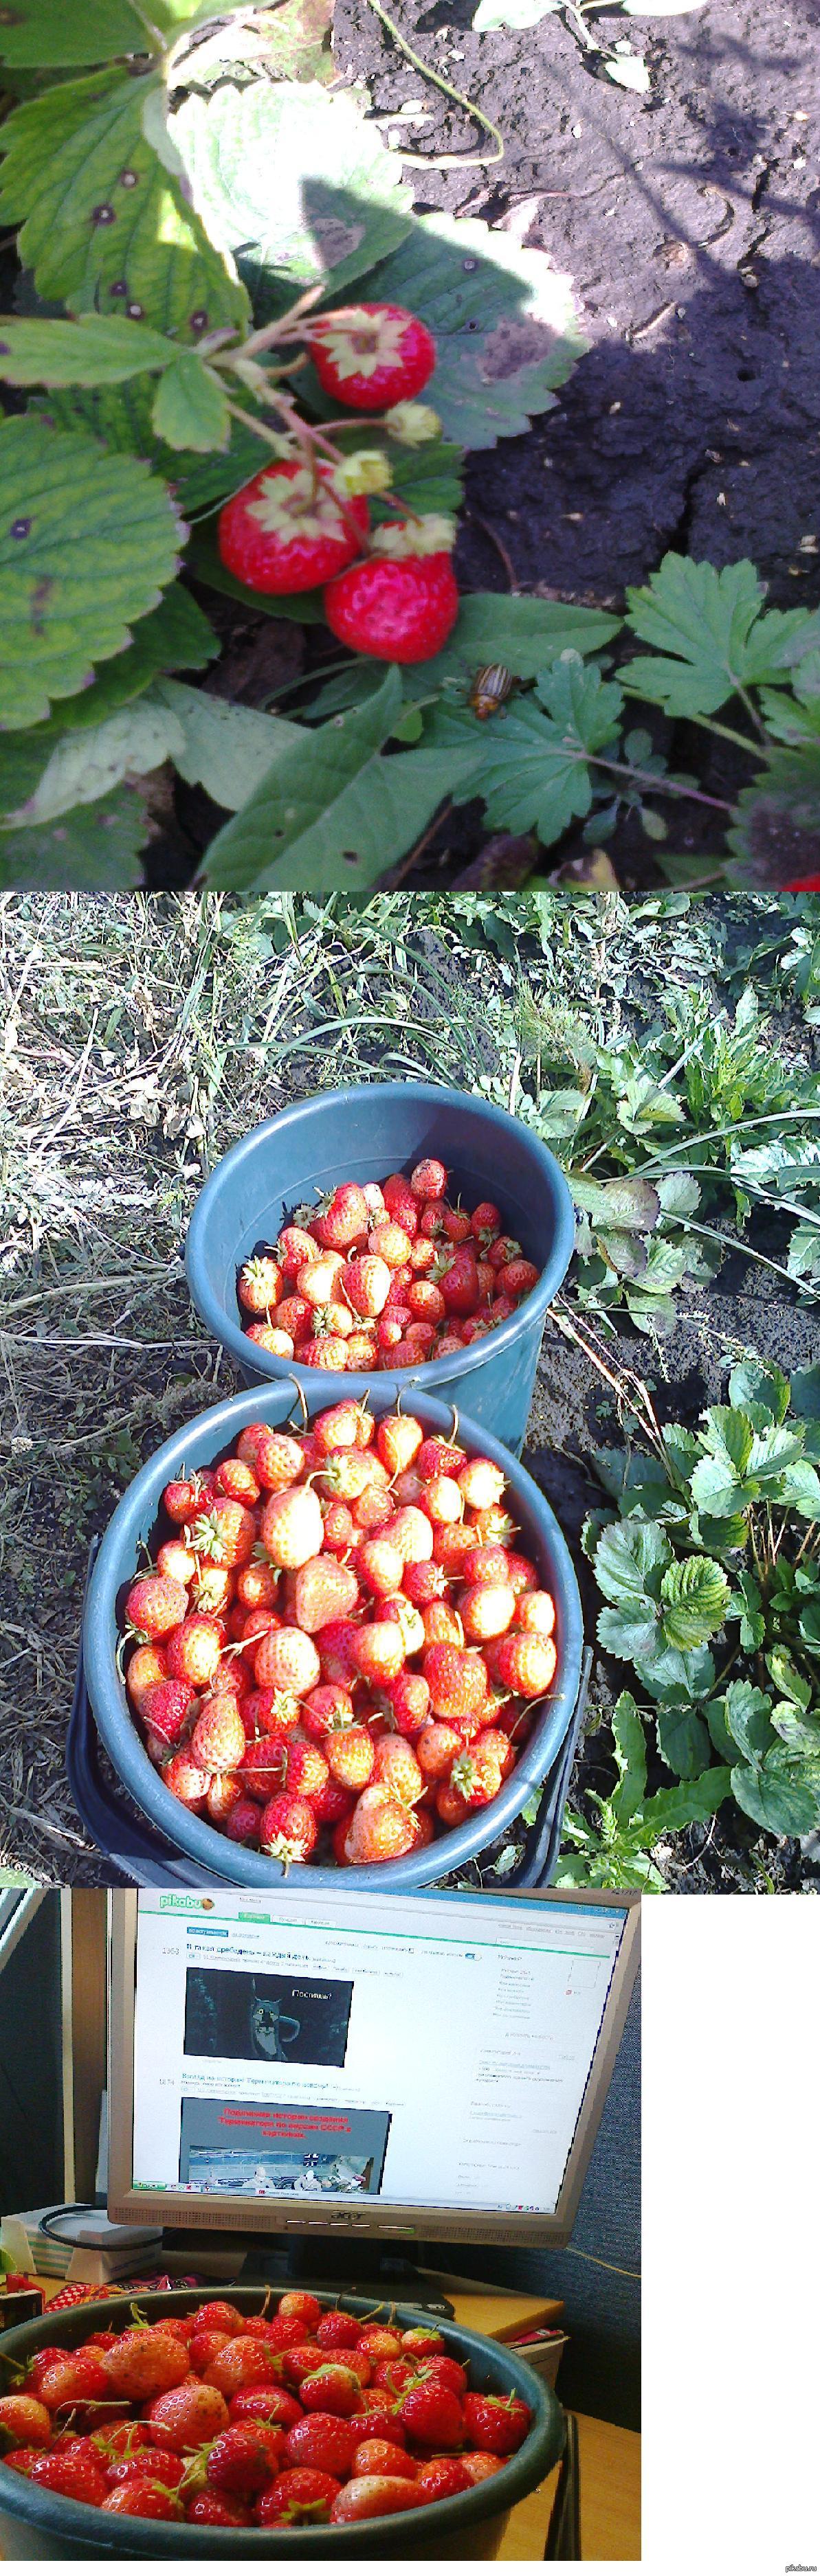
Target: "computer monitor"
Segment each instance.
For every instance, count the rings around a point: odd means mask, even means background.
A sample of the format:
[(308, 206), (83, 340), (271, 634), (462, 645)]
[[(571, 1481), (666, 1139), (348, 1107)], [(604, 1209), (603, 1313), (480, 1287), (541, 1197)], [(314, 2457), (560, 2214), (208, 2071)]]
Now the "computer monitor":
[(218, 1890), (208, 1894), (116, 1893), (112, 1899), (108, 2209), (113, 2220), (178, 2229), (348, 2239), (351, 2252), (375, 2239), (542, 2245), (567, 2243), (613, 2068), (637, 1964), (639, 1899), (619, 1892), (348, 1894), (338, 1896)]

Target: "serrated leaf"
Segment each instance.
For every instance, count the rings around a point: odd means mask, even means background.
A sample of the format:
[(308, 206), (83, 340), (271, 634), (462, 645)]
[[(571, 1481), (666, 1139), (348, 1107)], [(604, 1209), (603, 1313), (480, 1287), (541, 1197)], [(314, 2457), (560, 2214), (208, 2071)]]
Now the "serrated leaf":
[(766, 1665), (778, 1693), (793, 1702), (805, 1713), (810, 1708), (813, 1696), (812, 1684), (799, 1672), (791, 1657), (785, 1649), (777, 1649), (766, 1656)]
[(743, 1812), (766, 1831), (778, 1836), (798, 1836), (811, 1831), (820, 1816), (820, 1801), (816, 1791), (806, 1783), (802, 1763), (783, 1746), (777, 1748), (758, 1768), (740, 1764), (731, 1771), (732, 1793)]
[(377, 263), (367, 288), (368, 300), (394, 302), (409, 308), (427, 324), (437, 342), (437, 366), (424, 394), (441, 417), (445, 435), (472, 451), (492, 447), (499, 438), (524, 434), (531, 418), (549, 409), (586, 345), (579, 330), (571, 282), (553, 269), (545, 252), (520, 248), (509, 235), (491, 229), (479, 219), (431, 212), (414, 222), (401, 247)]
[(283, 882), (291, 889), (304, 884), (312, 894), (342, 888), (352, 893), (380, 882), (389, 866), (402, 857), (453, 786), (462, 784), (464, 763), (424, 751), (381, 756), (403, 706), (399, 673), (392, 668), (366, 705), (304, 734), (303, 740), (288, 750), (232, 822), (218, 832), (205, 861), (205, 880), (219, 888), (264, 889)]
[(740, 1679), (730, 1684), (724, 1696), (723, 1711), (725, 1726), (734, 1744), (748, 1762), (757, 1764), (772, 1747), (772, 1731), (770, 1722), (771, 1698), (747, 1681)]
[(620, 620), (590, 609), (530, 597), (479, 592), (462, 596), (457, 623), (445, 648), (418, 672), (405, 671), (405, 687), (427, 690), (448, 683), (448, 702), (457, 704), (459, 690), (465, 700), (477, 671), (485, 664), (501, 664), (519, 679), (534, 679), (540, 671), (550, 668), (566, 652), (595, 654), (620, 631)]
[(98, 805), (82, 808), (36, 830), (0, 832), (0, 890), (83, 891), (93, 894), (128, 890), (140, 882), (138, 858), (145, 845), (147, 833), (145, 807), (137, 791), (125, 786)]
[(704, 1449), (730, 1476), (741, 1479), (753, 1458), (755, 1439), (754, 1427), (747, 1415), (736, 1406), (734, 1398), (730, 1406), (715, 1405), (708, 1408), (701, 1439)]
[(596, 1628), (598, 1641), (604, 1650), (620, 1659), (633, 1662), (641, 1678), (645, 1678), (648, 1667), (646, 1660), (654, 1655), (656, 1637), (660, 1634), (659, 1621), (649, 1601), (627, 1613), (615, 1608), (605, 1608), (599, 1613)]
[(820, 1363), (793, 1370), (790, 1391), (792, 1412), (802, 1420), (815, 1423), (820, 1420)]
[(682, 1782), (672, 1789), (660, 1791), (644, 1804), (643, 1825), (649, 1839), (656, 1842), (663, 1835), (681, 1830), (691, 1822), (706, 1821), (714, 1815), (729, 1793), (731, 1783), (728, 1767), (712, 1767), (695, 1780)]
[(604, 1598), (617, 1606), (651, 1612), (660, 1599), (662, 1571), (670, 1566), (671, 1552), (668, 1540), (654, 1524), (636, 1519), (623, 1523), (612, 1523), (602, 1532), (596, 1549), (594, 1562), (596, 1579)]
[(633, 1695), (622, 1691), (615, 1704), (612, 1715), (612, 1728), (615, 1757), (619, 1775), (618, 1784), (611, 1797), (610, 1804), (615, 1815), (622, 1821), (628, 1821), (642, 1802), (646, 1788), (647, 1770), (646, 1742), (643, 1725)]
[(752, 686), (774, 678), (798, 643), (816, 643), (820, 625), (803, 610), (761, 613), (765, 593), (754, 566), (746, 560), (720, 569), (670, 553), (644, 588), (628, 590), (627, 625), (636, 636), (653, 646), (659, 659), (637, 656), (622, 670), (622, 683), (627, 692), (662, 706), (668, 714), (680, 717), (714, 713), (740, 685)]
[(302, 726), (171, 680), (157, 682), (153, 698), (167, 707), (177, 722), (182, 738), (174, 759), (181, 776), (188, 782), (201, 784), (215, 803), (235, 812), (251, 797), (283, 752), (295, 746), (306, 751), (308, 739)]
[(17, 386), (88, 387), (117, 384), (150, 370), (168, 368), (175, 360), (174, 346), (144, 324), (113, 316), (89, 315), (78, 321), (39, 321), (0, 316), (0, 379)]
[(181, 728), (170, 710), (143, 697), (88, 732), (68, 732), (53, 750), (41, 778), (23, 812), (11, 817), (12, 822), (31, 828), (48, 823), (78, 807), (108, 798), (125, 778), (137, 778), (160, 766), (167, 756), (176, 756), (183, 743)]
[(126, 0), (78, 0), (75, 6), (64, 0), (14, 0), (14, 7), (0, 8), (0, 62), (12, 67), (57, 68), (105, 62), (130, 53), (144, 51), (148, 42), (145, 29)]
[(792, 1233), (788, 1249), (786, 1266), (790, 1276), (803, 1285), (812, 1286), (820, 1281), (820, 1227), (807, 1224), (797, 1224)]
[(609, 1230), (598, 1229), (595, 1238), (597, 1246), (608, 1265), (619, 1277), (632, 1282), (640, 1281), (646, 1271), (648, 1259), (646, 1245), (638, 1236)]
[(140, 460), (124, 455), (105, 455), (91, 439), (64, 437), (31, 415), (5, 421), (0, 435), (0, 728), (36, 724), (49, 714), (51, 700), (70, 697), (88, 685), (95, 665), (120, 652), (130, 641), (130, 625), (155, 607), (178, 567), (179, 523), (170, 495)]
[[(430, 512), (456, 515), (463, 500), (463, 452), (457, 444), (437, 438), (414, 450), (402, 449), (391, 442), (387, 451), (391, 467), (391, 491), (397, 498), (419, 513)], [(380, 497), (371, 509), (374, 520), (396, 514)]]
[(691, 1710), (668, 1706), (659, 1713), (656, 1724), (658, 1750), (664, 1762), (682, 1780), (696, 1780), (703, 1773), (710, 1759), (710, 1742), (708, 1729), (699, 1715)]
[(191, 95), (174, 118), (174, 135), (185, 164), (193, 194), (211, 238), (228, 255), (238, 255), (264, 310), (281, 308), (306, 286), (322, 284), (335, 294), (365, 274), (402, 239), (412, 220), (412, 198), (402, 179), (401, 165), (362, 116), (357, 100), (342, 91), (330, 96), (318, 83), (256, 82), (241, 88), (226, 82), (207, 100)]
[(153, 425), (157, 435), (171, 448), (202, 452), (227, 449), (232, 434), (226, 387), (192, 350), (180, 354), (161, 376), (153, 405)]
[(606, 1224), (621, 1225), (637, 1232), (651, 1232), (658, 1221), (661, 1203), (658, 1188), (638, 1175), (595, 1183), (576, 1173), (572, 1179), (572, 1192), (576, 1204), (588, 1211), (599, 1226)]
[[(774, 1423), (782, 1424), (789, 1409), (790, 1383), (775, 1363), (766, 1364), (753, 1356), (735, 1364), (729, 1376), (729, 1395), (731, 1405), (742, 1410), (750, 1404), (763, 1408)], [(817, 1379), (820, 1387), (820, 1371)]]
[(661, 1209), (666, 1216), (673, 1219), (684, 1220), (694, 1214), (700, 1203), (701, 1195), (700, 1185), (692, 1175), (680, 1170), (670, 1170), (660, 1176), (655, 1184)]
[(430, 720), (427, 737), (435, 746), (474, 747), (475, 769), (468, 793), (481, 793), (492, 827), (523, 833), (535, 828), (544, 847), (558, 839), (573, 819), (585, 816), (593, 802), (588, 753), (611, 743), (621, 702), (618, 687), (603, 683), (598, 669), (586, 667), (576, 653), (570, 653), (538, 682), (539, 695), (548, 712), (529, 699), (513, 702), (493, 725), (481, 725), (471, 711), (439, 706)]
[(33, 270), (40, 297), (65, 303), (72, 313), (133, 313), (180, 342), (195, 345), (205, 330), (249, 321), (250, 302), (228, 256), (212, 244), (177, 179), (165, 168), (143, 133), (145, 101), (163, 93), (153, 74), (137, 79), (115, 69), (57, 85), (18, 107), (0, 128), (0, 150), (5, 156), (0, 184), (0, 216), (21, 227), (18, 248), (21, 260)]
[(722, 1568), (709, 1558), (692, 1556), (666, 1567), (661, 1583), (664, 1635), (668, 1644), (684, 1653), (707, 1642), (723, 1626), (729, 1592), (728, 1580)]
[(635, 1658), (636, 1673), (655, 1700), (665, 1706), (676, 1707), (705, 1701), (714, 1689), (715, 1675), (714, 1661), (708, 1649), (702, 1646), (688, 1652), (683, 1652), (668, 1644), (664, 1645), (662, 1632), (659, 1627), (655, 1632), (651, 1653), (638, 1653)]

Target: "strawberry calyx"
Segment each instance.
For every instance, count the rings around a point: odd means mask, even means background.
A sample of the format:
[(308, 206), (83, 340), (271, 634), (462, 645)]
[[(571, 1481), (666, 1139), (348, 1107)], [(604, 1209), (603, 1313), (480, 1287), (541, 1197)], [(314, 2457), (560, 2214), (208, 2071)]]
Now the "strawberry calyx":
[(451, 552), (456, 539), (456, 524), (451, 515), (443, 513), (425, 513), (417, 516), (408, 514), (400, 519), (389, 521), (374, 530), (369, 541), (369, 552), (395, 560), (430, 557)]

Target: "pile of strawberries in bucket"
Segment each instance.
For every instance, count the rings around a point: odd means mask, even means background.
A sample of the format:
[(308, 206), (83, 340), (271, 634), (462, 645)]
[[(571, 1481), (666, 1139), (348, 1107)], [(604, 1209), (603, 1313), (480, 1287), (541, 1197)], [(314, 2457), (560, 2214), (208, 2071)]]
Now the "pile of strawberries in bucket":
[(380, 2325), (323, 2305), (308, 2292), (285, 2292), (275, 2312), (244, 2317), (227, 2298), (209, 2301), (190, 2314), (93, 2334), (76, 2351), (45, 2347), (35, 2355), (15, 2392), (0, 2398), (0, 2432), (7, 2443), (4, 2465), (45, 2490), (112, 2515), (216, 2528), (334, 2526), (407, 2511), (454, 2497), (495, 2476), (530, 2431), (531, 2413), (520, 2398), (472, 2392), (467, 2371), (433, 2326)]
[(555, 1673), (554, 1604), (533, 1561), (517, 1549), (500, 1466), (425, 1431), (413, 1414), (391, 1413), (378, 1420), (351, 1396), (320, 1413), (298, 1434), (254, 1421), (242, 1431), (232, 1456), (168, 1483), (161, 1498), (166, 1530), (152, 1566), (133, 1580), (125, 1604), (126, 1688), (149, 1753), (176, 1799), (234, 1841), (286, 1863), (326, 1860), (344, 1866), (391, 1862), (417, 1851), (496, 1799), (532, 1729), (534, 1705), (550, 1691)]
[(485, 1200), (471, 1211), (447, 1203), (447, 1172), (440, 1161), (427, 1157), (407, 1176), (394, 1172), (381, 1184), (340, 1183), (323, 1206), (299, 1209), (276, 1243), (245, 1261), (238, 1272), (237, 1295), (248, 1340), (276, 1355), (308, 1367), (365, 1373), (402, 1368), (459, 1353), (509, 1319), (538, 1282), (538, 1268), (523, 1255), (520, 1243), (505, 1232), (499, 1207)]

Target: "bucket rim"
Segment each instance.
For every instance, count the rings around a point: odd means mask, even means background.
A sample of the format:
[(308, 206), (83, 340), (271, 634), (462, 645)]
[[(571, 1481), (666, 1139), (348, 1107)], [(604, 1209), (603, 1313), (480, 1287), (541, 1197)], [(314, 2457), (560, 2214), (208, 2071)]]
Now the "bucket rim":
[[(343, 1101), (353, 1108), (379, 1093), (401, 1103), (411, 1089), (414, 1097), (438, 1106), (450, 1100), (497, 1127), (501, 1151), (504, 1133), (510, 1129), (523, 1133), (541, 1170), (553, 1204), (555, 1227), (552, 1249), (537, 1282), (510, 1317), (463, 1351), (446, 1355), (446, 1362), (428, 1361), (398, 1374), (396, 1382), (434, 1389), (444, 1367), (448, 1381), (471, 1376), (488, 1358), (507, 1351), (548, 1309), (565, 1278), (574, 1247), (575, 1219), (571, 1189), (558, 1159), (527, 1124), (499, 1106), (449, 1085), (376, 1081), (318, 1092), (256, 1124), (221, 1156), (199, 1192), (187, 1228), (184, 1249), (186, 1279), (195, 1308), (239, 1366), (273, 1382), (293, 1371), (309, 1398), (320, 1389), (324, 1373), (278, 1357), (247, 1340), (247, 1334), (212, 1290), (204, 1262), (204, 1244), (214, 1205), (227, 1171), (237, 1172), (254, 1157), (264, 1139), (274, 1140), (283, 1128), (325, 1111), (330, 1103)], [(369, 1375), (350, 1372), (346, 1377), (352, 1392), (362, 1390), (371, 1383)]]

